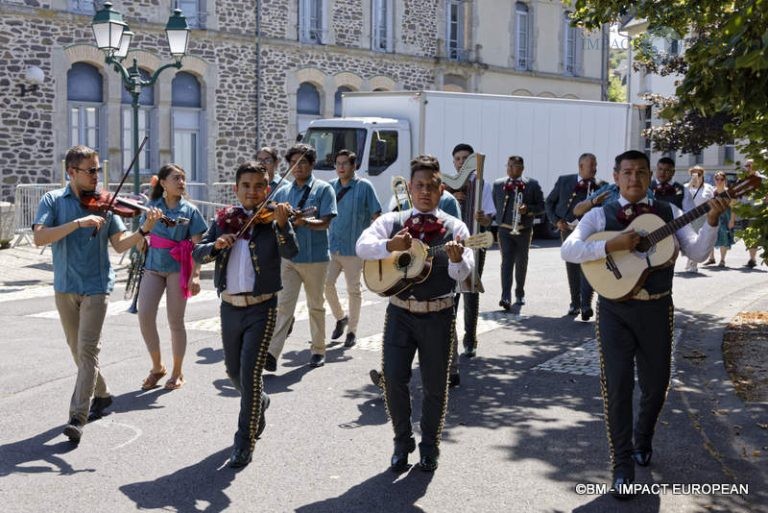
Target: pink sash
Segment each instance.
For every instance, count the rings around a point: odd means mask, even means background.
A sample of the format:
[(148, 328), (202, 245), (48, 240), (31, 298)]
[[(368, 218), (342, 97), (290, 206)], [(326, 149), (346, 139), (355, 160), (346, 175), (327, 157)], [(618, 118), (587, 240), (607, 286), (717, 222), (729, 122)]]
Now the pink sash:
[(158, 236), (154, 234), (150, 234), (149, 241), (149, 246), (161, 249), (170, 249), (170, 254), (173, 259), (180, 263), (181, 266), (179, 284), (185, 298), (191, 297), (192, 295), (188, 287), (189, 282), (194, 266), (194, 262), (192, 256), (192, 252), (194, 245), (191, 240), (187, 239), (180, 241), (176, 241)]

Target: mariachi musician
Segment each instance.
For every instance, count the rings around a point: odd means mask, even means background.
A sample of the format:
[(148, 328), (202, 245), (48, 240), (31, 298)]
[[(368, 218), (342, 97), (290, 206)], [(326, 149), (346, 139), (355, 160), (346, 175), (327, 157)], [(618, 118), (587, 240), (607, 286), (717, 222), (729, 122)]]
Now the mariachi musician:
[(474, 262), (473, 252), (457, 243), (470, 235), (464, 223), (437, 208), (442, 188), (438, 160), (428, 155), (420, 155), (411, 161), (411, 191), (413, 195), (414, 209), (404, 212), (391, 212), (378, 217), (362, 234), (356, 244), (357, 256), (367, 260), (386, 259), (392, 252), (410, 250), (414, 237), (431, 247), (444, 246), (444, 250), (436, 250), (432, 260), (431, 272), (426, 279), (391, 297), (386, 313), (383, 338), (383, 380), (384, 396), (395, 434), (391, 469), (398, 473), (408, 469), (408, 456), (416, 447), (412, 428), (409, 384), (413, 359), (418, 350), (423, 387), (423, 396), (421, 422), (420, 468), (431, 473), (437, 468), (440, 438), (447, 406), (448, 392), (447, 380), (448, 368), (455, 337), (455, 313), (453, 307), (455, 286), (470, 275)]
[[(496, 212), (492, 196), (492, 187), (482, 179), (482, 175), (475, 167), (465, 165), (469, 156), (474, 153), (474, 149), (469, 144), (461, 143), (454, 147), (452, 154), (454, 166), (459, 175), (453, 177), (445, 176), (443, 180), (451, 193), (456, 197), (461, 207), (461, 219), (468, 227), (471, 235), (488, 228)], [(479, 292), (483, 289), (480, 281), (482, 274), (485, 258), (485, 249), (478, 249), (476, 255), (476, 269), (470, 286), (471, 290), (462, 291), (464, 298), (464, 323), (465, 333), (463, 338), (464, 356), (469, 358), (475, 356), (477, 344), (476, 330), (479, 311)], [(452, 387), (458, 385), (460, 380), (457, 368), (451, 375), (450, 379)], [(458, 350), (454, 349), (454, 355)]]
[(511, 291), (514, 271), (516, 305), (521, 306), (525, 304), (525, 285), (530, 244), (532, 239), (534, 216), (544, 212), (544, 200), (541, 188), (537, 180), (522, 176), (524, 169), (524, 160), (522, 156), (513, 155), (508, 158), (507, 167), (507, 177), (497, 179), (493, 185), (493, 197), (496, 208), (496, 221), (499, 226), (498, 237), (501, 256), (501, 298), (499, 305), (505, 310), (511, 310)]

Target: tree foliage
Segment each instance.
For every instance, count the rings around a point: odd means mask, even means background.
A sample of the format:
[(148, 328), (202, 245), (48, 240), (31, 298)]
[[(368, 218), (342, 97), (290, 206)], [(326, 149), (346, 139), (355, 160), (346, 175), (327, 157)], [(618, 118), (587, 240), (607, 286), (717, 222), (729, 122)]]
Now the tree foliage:
[[(634, 43), (639, 60), (649, 71), (661, 74), (679, 73), (681, 77), (677, 83), (675, 99), (654, 98), (661, 108), (659, 115), (667, 121), (657, 141), (679, 144), (687, 137), (696, 144), (735, 142), (738, 148), (754, 159), (757, 169), (768, 169), (768, 77), (768, 0), (737, 0), (733, 1), (711, 0), (648, 0), (630, 1), (608, 0), (576, 0), (573, 20), (589, 30), (632, 17), (647, 21), (650, 34), (668, 31), (686, 36), (685, 51), (681, 56), (658, 55), (643, 37)], [(757, 244), (764, 248), (768, 247), (768, 222), (763, 215), (766, 206), (758, 200), (750, 207), (739, 207), (740, 215), (757, 219), (743, 235), (748, 245)], [(764, 184), (760, 197), (764, 197), (768, 184)]]

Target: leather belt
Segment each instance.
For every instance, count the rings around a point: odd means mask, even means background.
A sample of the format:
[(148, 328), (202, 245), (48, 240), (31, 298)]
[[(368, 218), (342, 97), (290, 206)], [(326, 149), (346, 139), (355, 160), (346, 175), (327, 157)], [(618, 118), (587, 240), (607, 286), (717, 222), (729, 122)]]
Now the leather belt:
[(633, 300), (648, 301), (659, 299), (667, 296), (671, 295), (671, 290), (660, 293), (654, 294), (649, 294), (646, 289), (640, 289), (637, 293), (629, 298)]
[(256, 296), (249, 294), (242, 295), (238, 294), (230, 294), (222, 291), (221, 296), (221, 300), (236, 307), (246, 307), (262, 303), (274, 297), (275, 293), (264, 294)]
[(390, 296), (390, 303), (394, 305), (405, 309), (413, 313), (425, 313), (441, 311), (448, 308), (452, 308), (454, 304), (454, 300), (452, 296), (431, 300), (421, 301), (409, 299), (407, 300), (403, 300), (395, 296)]

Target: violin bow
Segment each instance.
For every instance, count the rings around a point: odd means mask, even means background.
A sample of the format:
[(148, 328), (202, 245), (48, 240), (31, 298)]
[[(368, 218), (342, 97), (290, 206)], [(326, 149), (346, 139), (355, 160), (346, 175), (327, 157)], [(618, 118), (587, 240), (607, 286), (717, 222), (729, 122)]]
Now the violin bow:
[[(115, 191), (106, 207), (105, 211), (109, 211), (112, 207), (122, 186), (123, 186), (129, 174), (141, 152), (148, 139), (146, 134), (135, 154), (134, 154), (130, 164), (125, 171)], [(94, 230), (91, 235), (91, 239), (95, 237), (98, 231), (98, 228), (94, 228)], [(109, 183), (106, 184), (107, 190), (108, 190)]]
[(296, 160), (295, 164), (289, 168), (285, 174), (281, 175), (280, 179), (273, 190), (269, 194), (262, 204), (255, 211), (250, 218), (238, 232), (236, 238), (241, 238), (246, 231), (250, 228), (254, 221), (276, 193), (279, 189), (282, 182), (293, 170), (304, 157), (309, 150), (305, 149), (301, 154), (300, 158)]

